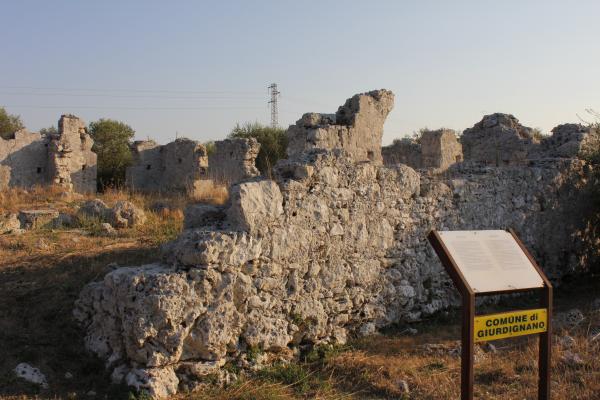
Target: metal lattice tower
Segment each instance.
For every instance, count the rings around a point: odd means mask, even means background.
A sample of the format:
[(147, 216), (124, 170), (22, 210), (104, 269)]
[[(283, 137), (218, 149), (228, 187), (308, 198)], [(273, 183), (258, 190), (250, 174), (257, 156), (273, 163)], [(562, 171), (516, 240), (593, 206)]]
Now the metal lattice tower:
[(271, 97), (269, 102), (268, 102), (271, 106), (271, 126), (275, 129), (278, 125), (278, 105), (277, 100), (280, 93), (277, 88), (277, 83), (273, 83), (267, 88), (270, 89), (270, 95)]

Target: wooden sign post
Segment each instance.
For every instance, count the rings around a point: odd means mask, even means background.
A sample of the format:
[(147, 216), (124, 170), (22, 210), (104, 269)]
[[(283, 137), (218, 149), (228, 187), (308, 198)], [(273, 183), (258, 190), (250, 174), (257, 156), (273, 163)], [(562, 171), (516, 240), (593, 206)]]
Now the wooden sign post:
[[(474, 369), (474, 343), (530, 334), (539, 334), (538, 385), (538, 400), (550, 400), (551, 321), (552, 317), (552, 285), (513, 230), (455, 231), (437, 231), (433, 230), (427, 237), (462, 297), (462, 343), (461, 366), (461, 400), (473, 400)], [(475, 309), (475, 298), (481, 296), (504, 294), (536, 290), (540, 292), (540, 309), (524, 310), (495, 314), (476, 316)]]

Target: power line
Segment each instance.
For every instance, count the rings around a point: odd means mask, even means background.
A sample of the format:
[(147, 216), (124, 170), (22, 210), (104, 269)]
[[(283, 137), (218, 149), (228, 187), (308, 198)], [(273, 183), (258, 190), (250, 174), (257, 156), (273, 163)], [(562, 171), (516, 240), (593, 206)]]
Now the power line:
[(119, 98), (146, 98), (169, 99), (182, 99), (227, 100), (260, 100), (264, 97), (252, 96), (254, 97), (238, 96), (176, 96), (154, 95), (126, 95), (104, 94), (91, 94), (50, 92), (43, 93), (21, 92), (0, 92), (0, 95), (13, 96), (43, 96), (88, 97)]
[(133, 88), (125, 89), (109, 89), (87, 88), (59, 87), (45, 87), (23, 86), (6, 86), (0, 85), (0, 89), (34, 90), (40, 90), (71, 91), (105, 92), (146, 93), (170, 93), (193, 94), (252, 94), (259, 95), (262, 93), (255, 91), (231, 91), (217, 90), (219, 91), (209, 90), (198, 91), (190, 90), (177, 90), (155, 89), (131, 89)]
[(191, 107), (144, 107), (110, 106), (92, 106), (70, 105), (9, 105), (7, 104), (2, 107), (23, 108), (55, 109), (105, 109), (128, 110), (201, 110), (234, 109), (263, 109), (263, 107), (253, 106), (213, 106)]

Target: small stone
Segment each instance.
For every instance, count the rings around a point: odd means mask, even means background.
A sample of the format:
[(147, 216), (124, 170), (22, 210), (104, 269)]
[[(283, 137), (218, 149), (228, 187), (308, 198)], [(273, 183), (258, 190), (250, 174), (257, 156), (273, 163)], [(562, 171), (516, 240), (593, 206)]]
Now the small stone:
[(49, 249), (50, 247), (50, 245), (43, 239), (39, 239), (36, 243), (36, 248), (39, 250), (44, 251)]
[(48, 384), (45, 376), (39, 369), (32, 366), (26, 363), (20, 363), (15, 367), (14, 371), (17, 377), (21, 378), (31, 383), (36, 384), (44, 388), (48, 388)]
[(114, 228), (110, 223), (102, 223), (101, 226), (101, 232), (106, 235), (111, 236), (116, 234), (117, 232)]
[(572, 336), (566, 335), (561, 337), (560, 336), (559, 341), (560, 345), (565, 348), (570, 348), (575, 344), (575, 340)]
[(66, 379), (71, 379), (73, 378), (73, 374), (69, 372), (66, 372), (64, 376), (65, 376)]
[(491, 343), (487, 342), (485, 342), (480, 346), (483, 351), (487, 353), (489, 353), (496, 354), (498, 351), (495, 345)]
[(97, 393), (95, 391), (91, 390), (87, 392), (87, 396), (94, 397), (92, 396), (96, 396)]
[(107, 219), (113, 227), (120, 229), (121, 228), (130, 228), (145, 223), (147, 218), (143, 210), (134, 205), (132, 202), (126, 201), (118, 201), (112, 208), (107, 211)]
[(16, 213), (11, 213), (4, 215), (0, 215), (0, 234), (6, 234), (15, 233), (21, 229), (21, 223)]
[(581, 356), (576, 353), (572, 352), (569, 349), (562, 354), (561, 361), (568, 366), (574, 368), (579, 367), (585, 364), (584, 360), (581, 357)]
[(584, 321), (585, 317), (579, 309), (575, 308), (565, 312), (561, 312), (556, 314), (554, 320), (556, 329), (569, 329), (574, 328)]
[(410, 392), (408, 383), (404, 380), (400, 379), (402, 380), (397, 381), (397, 386), (400, 391), (405, 394), (409, 394)]

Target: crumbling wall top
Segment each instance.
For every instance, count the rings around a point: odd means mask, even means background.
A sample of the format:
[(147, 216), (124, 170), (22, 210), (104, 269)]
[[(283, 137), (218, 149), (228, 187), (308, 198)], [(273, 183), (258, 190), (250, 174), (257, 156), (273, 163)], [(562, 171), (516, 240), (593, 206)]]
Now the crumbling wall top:
[(520, 124), (517, 118), (509, 114), (495, 113), (486, 116), (471, 128), (465, 130), (461, 138), (465, 161), (470, 161), (488, 165), (500, 166), (505, 165), (524, 165), (528, 159), (528, 153), (531, 149), (532, 145), (538, 142), (534, 137), (532, 129)]
[(394, 94), (390, 91), (383, 89), (355, 95), (338, 108), (336, 114), (305, 113), (294, 125), (289, 126), (287, 133), (288, 139), (288, 157), (293, 158), (297, 157), (307, 150), (316, 148), (325, 149), (331, 149), (340, 148), (345, 150), (354, 161), (369, 161), (382, 162), (381, 147), (381, 140), (383, 133), (383, 125), (394, 104)]

